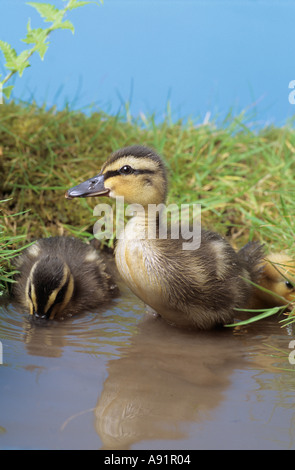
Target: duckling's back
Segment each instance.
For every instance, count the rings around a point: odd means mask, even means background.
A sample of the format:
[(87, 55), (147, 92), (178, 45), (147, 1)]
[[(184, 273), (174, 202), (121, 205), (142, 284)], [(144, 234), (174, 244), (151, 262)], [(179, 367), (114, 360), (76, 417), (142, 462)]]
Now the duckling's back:
[(246, 281), (252, 278), (248, 263), (242, 263), (237, 254), (228, 242), (221, 236), (213, 232), (202, 230), (201, 237), (201, 244), (198, 250), (190, 251), (183, 251), (181, 255), (185, 260), (181, 267), (175, 267), (168, 277), (167, 284), (174, 285), (172, 303), (178, 306), (186, 311), (189, 322), (200, 329), (208, 329), (234, 321), (235, 308), (243, 308), (252, 290), (252, 286)]
[(97, 250), (78, 239), (70, 237), (50, 237), (52, 238), (38, 240), (38, 243), (42, 251), (46, 252), (50, 255), (54, 255), (62, 257), (69, 267), (74, 277), (75, 289), (73, 300), (77, 304), (84, 304), (92, 305), (92, 309), (99, 304), (111, 298), (111, 293), (114, 283), (111, 277), (107, 271), (106, 265)]

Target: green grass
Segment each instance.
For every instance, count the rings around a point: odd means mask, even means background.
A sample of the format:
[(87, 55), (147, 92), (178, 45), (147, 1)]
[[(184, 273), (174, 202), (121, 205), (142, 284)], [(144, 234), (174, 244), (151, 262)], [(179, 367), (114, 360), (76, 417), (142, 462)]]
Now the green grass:
[[(153, 116), (146, 116), (141, 120), (116, 116), (109, 116), (101, 112), (93, 112), (89, 115), (66, 109), (60, 112), (33, 105), (12, 103), (0, 106), (0, 167), (2, 178), (0, 193), (2, 221), (5, 216), (5, 229), (0, 236), (10, 240), (9, 245), (3, 245), (1, 274), (9, 279), (9, 264), (5, 252), (15, 249), (39, 237), (72, 233), (83, 238), (92, 237), (92, 228), (96, 220), (92, 213), (96, 201), (85, 199), (65, 200), (64, 195), (66, 189), (96, 174), (109, 153), (120, 147), (133, 144), (142, 144), (154, 147), (166, 160), (170, 175), (169, 203), (187, 203), (198, 202), (202, 204), (202, 224), (228, 237), (238, 249), (250, 240), (259, 240), (266, 244), (267, 250), (285, 251), (295, 258), (294, 240), (295, 228), (295, 131), (290, 127), (275, 128), (271, 127), (254, 132), (245, 125), (246, 119), (244, 115), (236, 117), (227, 116), (226, 121), (218, 126), (213, 124), (197, 125), (192, 122), (182, 122), (172, 123), (168, 116), (162, 124), (157, 125)], [(112, 247), (113, 239), (107, 243)]]
[(10, 234), (6, 227), (11, 222), (13, 225), (12, 218), (16, 219), (18, 215), (23, 215), (21, 214), (11, 214), (7, 215), (1, 206), (8, 202), (7, 200), (0, 200), (0, 258), (1, 262), (0, 269), (0, 296), (8, 290), (9, 283), (13, 282), (13, 276), (16, 271), (11, 268), (11, 260), (21, 252), (23, 248), (20, 244), (24, 242), (24, 236), (20, 235), (21, 236)]

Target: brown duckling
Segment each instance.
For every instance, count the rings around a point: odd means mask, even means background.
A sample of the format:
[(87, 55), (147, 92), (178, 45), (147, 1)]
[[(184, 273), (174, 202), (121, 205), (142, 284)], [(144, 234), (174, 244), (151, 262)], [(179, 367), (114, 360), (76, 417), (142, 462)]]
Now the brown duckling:
[(15, 282), (12, 293), (15, 300), (29, 311), (34, 317), (49, 319), (62, 319), (82, 312), (94, 310), (100, 305), (110, 300), (117, 289), (97, 251), (91, 246), (77, 239), (70, 237), (52, 237), (44, 239), (40, 239), (26, 249), (15, 261), (15, 267), (19, 272), (15, 277)]
[(261, 274), (258, 280), (258, 284), (265, 289), (274, 293), (274, 295), (258, 288), (255, 289), (254, 294), (253, 305), (257, 308), (265, 307), (269, 308), (277, 306), (289, 305), (291, 311), (294, 306), (295, 298), (295, 261), (285, 254), (283, 253), (271, 253), (265, 257), (262, 266)]
[[(167, 239), (159, 237), (159, 230), (154, 238), (148, 237), (149, 216), (148, 205), (165, 203), (167, 190), (167, 177), (163, 160), (152, 150), (142, 146), (131, 146), (117, 151), (109, 157), (98, 175), (71, 189), (66, 194), (66, 198), (108, 195), (113, 198), (122, 196), (128, 204), (141, 204), (143, 211), (136, 211), (126, 227), (124, 237), (118, 237), (115, 252), (115, 257), (118, 270), (125, 282), (136, 295), (171, 324), (181, 327), (208, 329), (231, 322), (234, 316), (236, 308), (243, 308), (253, 288), (245, 279), (256, 280), (257, 266), (262, 261), (258, 252), (256, 262), (248, 266), (244, 260), (240, 260), (236, 252), (221, 235), (201, 229), (200, 246), (196, 249), (184, 250), (181, 235), (177, 240), (168, 234)], [(161, 223), (161, 212), (157, 220), (157, 231)]]

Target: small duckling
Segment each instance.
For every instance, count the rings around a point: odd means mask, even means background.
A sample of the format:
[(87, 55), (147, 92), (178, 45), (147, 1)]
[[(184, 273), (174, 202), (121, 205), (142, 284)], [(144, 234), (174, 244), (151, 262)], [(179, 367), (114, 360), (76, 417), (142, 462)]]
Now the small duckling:
[(109, 301), (117, 289), (106, 269), (105, 265), (94, 248), (77, 239), (69, 237), (52, 237), (39, 240), (25, 250), (15, 261), (15, 267), (19, 272), (15, 277), (12, 294), (15, 300), (36, 317), (46, 319), (62, 319), (80, 313), (93, 310), (103, 303)]
[(262, 266), (261, 274), (258, 280), (258, 284), (262, 287), (274, 293), (276, 295), (263, 291), (262, 289), (256, 288), (254, 292), (254, 298), (253, 303), (258, 309), (262, 306), (268, 308), (290, 304), (290, 311), (294, 307), (295, 297), (295, 261), (290, 259), (290, 257), (283, 253), (272, 253), (264, 258)]
[[(236, 308), (243, 308), (253, 289), (244, 279), (255, 279), (258, 265), (261, 261), (260, 253), (250, 267), (243, 259), (240, 260), (236, 252), (224, 238), (217, 234), (202, 229), (199, 248), (191, 250), (183, 250), (183, 240), (181, 236), (177, 239), (168, 235), (167, 239), (159, 237), (158, 231), (156, 237), (148, 237), (149, 215), (148, 207), (152, 204), (161, 204), (165, 202), (167, 190), (167, 177), (163, 161), (153, 150), (142, 146), (131, 146), (117, 151), (109, 157), (98, 175), (67, 191), (66, 198), (108, 195), (113, 198), (120, 196), (129, 204), (137, 203), (143, 207), (144, 213), (137, 210), (125, 228), (125, 237), (119, 237), (115, 250), (115, 256), (117, 267), (124, 281), (135, 294), (168, 322), (178, 327), (208, 329), (231, 322), (233, 320)], [(157, 221), (157, 230), (161, 223), (161, 212)]]

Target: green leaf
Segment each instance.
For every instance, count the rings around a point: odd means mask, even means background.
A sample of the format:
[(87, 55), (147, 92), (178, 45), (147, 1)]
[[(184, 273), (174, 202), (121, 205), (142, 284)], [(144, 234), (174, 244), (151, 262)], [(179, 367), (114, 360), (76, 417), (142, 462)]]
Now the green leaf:
[(38, 28), (32, 29), (30, 23), (30, 18), (27, 25), (27, 33), (26, 37), (22, 41), (28, 44), (35, 44), (46, 41), (47, 36), (47, 31), (42, 29), (43, 28)]
[(72, 31), (73, 35), (75, 31), (74, 26), (69, 20), (65, 20), (65, 21), (61, 23), (60, 28), (63, 29), (70, 29)]
[(6, 62), (5, 66), (10, 70), (14, 71), (17, 70), (16, 60), (17, 56), (15, 49), (10, 46), (7, 42), (0, 40), (0, 48), (2, 51)]
[(0, 41), (0, 48), (2, 51), (6, 60), (6, 62), (5, 66), (10, 70), (15, 72), (19, 72), (20, 76), (21, 76), (25, 68), (29, 67), (30, 65), (27, 59), (30, 51), (26, 50), (21, 53), (22, 54), (17, 55), (16, 51), (7, 43), (1, 40)]
[(35, 51), (39, 53), (41, 60), (44, 60), (44, 56), (49, 46), (49, 43), (40, 43), (42, 44), (37, 44), (34, 49), (35, 49)]
[(75, 9), (82, 6), (93, 3), (99, 5), (99, 2), (93, 1), (82, 1), (74, 0), (69, 4), (68, 9), (70, 10)]
[(27, 61), (23, 62), (23, 63), (19, 65), (18, 70), (19, 76), (21, 77), (23, 73), (26, 68), (30, 67), (30, 63)]
[(30, 19), (29, 20), (27, 26), (27, 33), (26, 38), (22, 41), (28, 44), (35, 44), (34, 51), (38, 52), (42, 61), (44, 58), (45, 52), (47, 51), (49, 44), (46, 40), (48, 36), (48, 31), (47, 29), (43, 30), (42, 28), (37, 28), (33, 29), (31, 28)]
[(54, 22), (60, 18), (60, 10), (58, 9), (54, 6), (50, 4), (41, 3), (33, 2), (26, 3), (36, 9), (42, 18), (47, 22)]
[(61, 29), (70, 29), (74, 35), (74, 27), (72, 23), (68, 20), (63, 21), (65, 22), (56, 22), (51, 28), (52, 30)]
[(12, 89), (15, 87), (12, 85), (8, 86), (7, 86), (3, 89), (3, 93), (7, 99), (9, 99), (12, 91)]
[(17, 71), (18, 71), (20, 76), (22, 76), (24, 69), (30, 66), (29, 62), (28, 61), (28, 57), (30, 53), (30, 50), (25, 50), (18, 55), (16, 59)]

